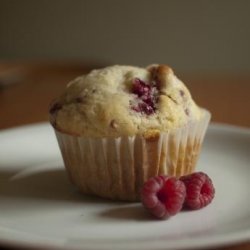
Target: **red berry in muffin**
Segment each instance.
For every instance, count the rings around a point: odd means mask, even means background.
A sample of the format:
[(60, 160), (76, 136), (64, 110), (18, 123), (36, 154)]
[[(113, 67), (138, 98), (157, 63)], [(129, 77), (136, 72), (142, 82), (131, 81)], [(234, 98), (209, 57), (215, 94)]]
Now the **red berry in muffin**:
[(156, 109), (157, 99), (157, 95), (158, 91), (154, 83), (154, 82), (147, 83), (136, 77), (133, 81), (132, 89), (132, 93), (138, 96), (137, 97), (136, 103), (138, 104), (132, 106), (132, 109), (137, 112), (143, 113), (147, 115), (153, 114), (154, 113)]

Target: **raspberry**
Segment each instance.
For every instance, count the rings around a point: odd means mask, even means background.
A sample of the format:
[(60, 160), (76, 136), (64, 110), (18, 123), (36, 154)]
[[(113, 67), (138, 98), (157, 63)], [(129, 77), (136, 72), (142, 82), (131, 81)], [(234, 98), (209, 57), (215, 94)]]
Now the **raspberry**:
[(211, 203), (214, 197), (215, 191), (213, 184), (210, 178), (205, 173), (201, 172), (198, 172), (182, 177), (179, 179), (185, 184), (186, 188), (186, 198), (184, 204), (184, 206), (190, 209), (199, 209), (204, 207)]
[(143, 81), (138, 78), (135, 78), (133, 84), (132, 92), (135, 94), (136, 94), (140, 97), (144, 95), (149, 95), (147, 94), (151, 91), (151, 87), (148, 85)]
[(132, 88), (132, 93), (136, 95), (139, 101), (137, 105), (132, 106), (133, 111), (144, 113), (144, 114), (149, 115), (153, 114), (156, 110), (156, 105), (158, 101), (157, 97), (158, 93), (158, 91), (155, 85), (154, 86), (152, 82), (147, 83), (136, 77), (133, 81)]
[(156, 176), (158, 177), (153, 177), (146, 181), (142, 189), (141, 194), (141, 199), (142, 203), (147, 210), (153, 215), (158, 218), (163, 219), (169, 218), (169, 217), (174, 215), (179, 212), (182, 208), (185, 198), (186, 192), (184, 183), (174, 177), (164, 176)]

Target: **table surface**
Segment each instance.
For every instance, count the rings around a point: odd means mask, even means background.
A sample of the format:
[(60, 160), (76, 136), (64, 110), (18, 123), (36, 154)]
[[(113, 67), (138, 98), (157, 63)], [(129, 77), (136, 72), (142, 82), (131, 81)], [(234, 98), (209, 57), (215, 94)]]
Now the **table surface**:
[[(14, 63), (0, 63), (0, 129), (4, 129), (26, 124), (39, 122), (48, 120), (48, 104), (64, 89), (66, 84), (72, 79), (87, 72), (92, 68), (99, 67), (103, 65), (94, 65), (79, 63), (68, 63), (28, 62), (18, 62)], [(234, 74), (184, 74), (180, 72), (175, 72), (186, 84), (190, 90), (194, 98), (199, 105), (205, 107), (211, 111), (212, 115), (212, 121), (226, 123), (246, 127), (250, 127), (250, 116), (248, 110), (250, 106), (250, 75)], [(244, 242), (236, 245), (219, 248), (226, 250), (243, 250), (250, 249), (250, 243)], [(0, 250), (5, 249), (4, 246), (0, 246)]]

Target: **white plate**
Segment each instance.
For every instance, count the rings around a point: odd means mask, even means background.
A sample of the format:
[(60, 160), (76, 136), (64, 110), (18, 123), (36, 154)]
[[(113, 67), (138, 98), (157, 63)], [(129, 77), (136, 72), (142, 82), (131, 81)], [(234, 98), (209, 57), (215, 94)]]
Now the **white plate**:
[(198, 170), (204, 171), (210, 175), (216, 188), (216, 196), (211, 205), (198, 211), (182, 212), (168, 220), (164, 221), (154, 220), (145, 212), (140, 203), (127, 203), (115, 202), (84, 196), (77, 192), (67, 179), (55, 137), (52, 130), (48, 124), (39, 124), (7, 130), (0, 132), (0, 243), (19, 246), (46, 247), (55, 247), (61, 249), (142, 249), (146, 250), (196, 248), (224, 245), (250, 239), (250, 151), (250, 130), (235, 127), (220, 125), (211, 125), (209, 129), (198, 165)]

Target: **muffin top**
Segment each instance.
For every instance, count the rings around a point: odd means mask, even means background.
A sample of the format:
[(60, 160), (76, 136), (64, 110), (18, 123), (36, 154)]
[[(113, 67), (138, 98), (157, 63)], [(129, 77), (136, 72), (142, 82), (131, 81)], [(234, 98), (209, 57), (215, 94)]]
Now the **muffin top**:
[(186, 87), (174, 74), (173, 70), (166, 65), (158, 65), (154, 64), (144, 68), (129, 66), (124, 66), (116, 65), (97, 70), (93, 70), (88, 74), (79, 77), (69, 83), (65, 91), (50, 107), (50, 117), (52, 125), (59, 131), (73, 135), (81, 136), (100, 137), (107, 137), (130, 136), (137, 134), (150, 135), (151, 133), (167, 131), (171, 129), (179, 128), (192, 120), (197, 120), (201, 118), (203, 111), (195, 103)]

